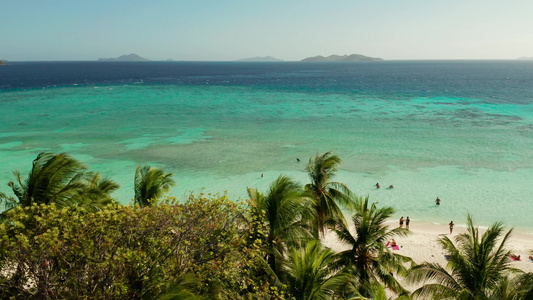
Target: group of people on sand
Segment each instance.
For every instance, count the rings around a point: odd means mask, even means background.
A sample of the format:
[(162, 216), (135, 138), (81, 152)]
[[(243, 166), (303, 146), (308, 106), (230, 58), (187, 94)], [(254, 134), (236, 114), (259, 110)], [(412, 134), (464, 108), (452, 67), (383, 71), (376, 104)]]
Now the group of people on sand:
[[(378, 190), (380, 187), (381, 187), (379, 183), (375, 183), (377, 184), (375, 185)], [(392, 184), (387, 188), (391, 189), (395, 188), (394, 187)]]
[[(399, 220), (399, 227), (402, 228), (403, 228), (405, 222), (405, 228), (409, 230), (410, 223), (410, 219), (408, 215), (406, 219), (404, 219), (403, 215)], [(452, 234), (453, 230), (453, 229), (455, 225), (453, 221), (450, 221), (449, 226), (450, 234)]]
[(409, 230), (410, 220), (409, 216), (408, 215), (406, 219), (402, 218), (404, 217), (402, 216), (399, 221), (399, 227), (403, 229), (404, 221), (406, 226), (405, 228)]

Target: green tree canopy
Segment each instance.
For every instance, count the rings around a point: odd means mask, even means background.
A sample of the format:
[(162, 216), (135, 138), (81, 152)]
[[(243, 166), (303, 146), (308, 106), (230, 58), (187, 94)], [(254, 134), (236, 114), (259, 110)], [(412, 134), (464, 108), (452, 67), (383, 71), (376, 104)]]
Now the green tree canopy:
[(166, 299), (175, 299), (179, 297), (213, 299), (274, 299), (277, 291), (270, 288), (271, 277), (258, 275), (265, 265), (259, 245), (248, 244), (246, 237), (250, 234), (250, 228), (244, 217), (249, 213), (243, 203), (230, 201), (226, 195), (200, 196), (192, 195), (182, 203), (153, 205), (142, 209), (114, 204), (95, 212), (76, 206), (59, 209), (54, 205), (33, 205), (23, 208), (19, 206), (7, 212), (10, 222), (0, 223), (0, 299), (156, 299), (162, 295)]

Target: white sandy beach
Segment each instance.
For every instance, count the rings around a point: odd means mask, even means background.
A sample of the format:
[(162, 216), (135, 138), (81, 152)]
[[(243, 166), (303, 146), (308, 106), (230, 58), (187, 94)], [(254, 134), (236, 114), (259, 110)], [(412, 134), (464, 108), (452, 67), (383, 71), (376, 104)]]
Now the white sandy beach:
[[(426, 262), (435, 262), (445, 266), (447, 262), (444, 256), (444, 251), (437, 242), (439, 238), (446, 235), (450, 237), (448, 225), (423, 223), (415, 223), (411, 222), (410, 229), (412, 234), (406, 237), (399, 237), (395, 239), (400, 248), (397, 252), (400, 254), (411, 257), (417, 263)], [(512, 261), (511, 265), (526, 272), (533, 272), (533, 263), (528, 257), (533, 249), (533, 235), (525, 234), (514, 231), (507, 245), (507, 249), (512, 253), (521, 256), (521, 261)], [(324, 242), (327, 246), (336, 251), (342, 251), (347, 249), (348, 247), (337, 239), (334, 233), (330, 232), (324, 238)], [(452, 238), (459, 234), (467, 232), (466, 228), (458, 225), (456, 225), (451, 236)], [(389, 226), (399, 226), (395, 223), (391, 222)], [(484, 229), (480, 227), (480, 232), (484, 232)], [(511, 228), (505, 228), (505, 233)]]

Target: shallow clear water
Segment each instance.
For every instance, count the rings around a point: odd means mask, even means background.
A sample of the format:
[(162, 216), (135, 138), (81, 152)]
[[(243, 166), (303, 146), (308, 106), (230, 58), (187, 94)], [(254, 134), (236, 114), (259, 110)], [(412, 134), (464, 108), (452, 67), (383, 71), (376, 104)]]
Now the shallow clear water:
[[(0, 68), (0, 181), (6, 183), (11, 179), (11, 170), (18, 169), (27, 174), (35, 157), (40, 151), (67, 152), (120, 183), (122, 187), (115, 195), (120, 202), (128, 204), (133, 196), (133, 175), (137, 164), (152, 164), (174, 173), (178, 184), (171, 193), (179, 197), (190, 191), (199, 191), (203, 186), (210, 192), (227, 192), (234, 197), (246, 197), (246, 187), (258, 187), (262, 192), (280, 174), (290, 175), (303, 184), (308, 182), (304, 169), (309, 158), (317, 153), (332, 151), (344, 160), (335, 180), (346, 183), (355, 193), (396, 208), (398, 216), (409, 216), (413, 221), (465, 223), (467, 211), (483, 226), (497, 220), (533, 233), (531, 197), (533, 190), (533, 64), (508, 62), (386, 62), (362, 64), (251, 64), (233, 63), (144, 64), (124, 65), (88, 63), (13, 64), (10, 69)], [(439, 208), (433, 204), (437, 195), (443, 200)], [(0, 190), (8, 193), (8, 186), (1, 184)], [(381, 183), (382, 189), (374, 189), (375, 182)], [(393, 190), (384, 188), (391, 184), (395, 185)]]

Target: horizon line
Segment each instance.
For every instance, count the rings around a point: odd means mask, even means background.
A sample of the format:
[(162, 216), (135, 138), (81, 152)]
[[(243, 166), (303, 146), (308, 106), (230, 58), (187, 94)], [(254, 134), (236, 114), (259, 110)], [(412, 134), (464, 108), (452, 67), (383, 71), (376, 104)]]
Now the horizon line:
[(346, 63), (369, 62), (399, 61), (500, 61), (507, 60), (516, 61), (514, 60), (523, 61), (533, 61), (533, 57), (520, 57), (518, 58), (442, 58), (420, 59), (385, 59), (373, 61), (314, 61), (292, 60), (264, 61), (256, 60), (258, 61), (247, 61), (238, 59), (236, 60), (176, 60), (172, 59), (158, 60), (135, 61), (136, 60), (128, 61), (127, 60), (121, 61), (101, 61), (97, 59), (93, 60), (85, 59), (79, 59), (57, 60), (53, 59), (47, 60), (18, 60), (0, 59), (2, 62), (99, 62), (103, 63), (124, 62), (166, 62), (170, 63), (175, 62), (229, 62), (252, 63), (256, 62), (265, 63), (276, 63), (291, 62), (314, 63)]

